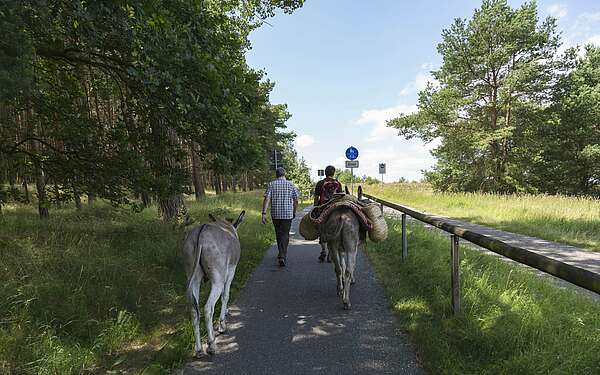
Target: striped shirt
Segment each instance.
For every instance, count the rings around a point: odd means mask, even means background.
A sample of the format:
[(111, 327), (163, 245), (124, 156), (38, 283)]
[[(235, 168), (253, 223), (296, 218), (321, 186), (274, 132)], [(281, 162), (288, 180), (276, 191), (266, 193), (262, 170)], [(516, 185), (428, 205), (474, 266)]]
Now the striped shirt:
[(269, 183), (265, 192), (264, 197), (270, 199), (271, 207), (271, 217), (274, 219), (292, 219), (294, 215), (293, 210), (293, 201), (298, 199), (298, 192), (293, 183), (285, 179), (285, 177), (281, 177)]

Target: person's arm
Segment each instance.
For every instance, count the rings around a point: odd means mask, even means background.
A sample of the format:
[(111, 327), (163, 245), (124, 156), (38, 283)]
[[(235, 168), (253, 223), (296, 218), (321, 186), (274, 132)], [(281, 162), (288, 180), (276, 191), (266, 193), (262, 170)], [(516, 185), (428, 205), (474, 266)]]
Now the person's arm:
[(298, 190), (294, 185), (293, 188), (293, 197), (292, 195), (293, 201), (293, 218), (295, 218), (298, 205), (298, 198), (299, 200)]
[(320, 193), (321, 193), (320, 190), (321, 185), (319, 180), (315, 186), (314, 195), (314, 206), (318, 206), (319, 205)]
[(266, 217), (267, 210), (269, 206), (271, 191), (271, 185), (269, 184), (265, 192), (262, 207), (261, 220), (262, 224), (266, 224), (267, 220), (267, 215)]
[(293, 201), (293, 217), (295, 218), (298, 205), (298, 200), (296, 197)]

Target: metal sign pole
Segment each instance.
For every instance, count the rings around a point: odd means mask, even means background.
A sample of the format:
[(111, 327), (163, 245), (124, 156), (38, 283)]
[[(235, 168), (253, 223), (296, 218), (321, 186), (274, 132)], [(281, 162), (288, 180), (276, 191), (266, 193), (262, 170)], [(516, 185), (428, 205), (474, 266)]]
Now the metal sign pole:
[(351, 168), (351, 192), (353, 196), (353, 189), (354, 179), (353, 172), (353, 168)]

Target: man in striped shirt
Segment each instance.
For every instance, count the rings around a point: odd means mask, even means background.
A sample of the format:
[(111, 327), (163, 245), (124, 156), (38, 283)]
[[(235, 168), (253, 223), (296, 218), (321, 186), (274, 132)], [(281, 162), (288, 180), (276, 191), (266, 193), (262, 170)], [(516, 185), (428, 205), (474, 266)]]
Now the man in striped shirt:
[(279, 266), (283, 267), (286, 263), (287, 250), (289, 242), (289, 234), (292, 220), (295, 216), (296, 211), (298, 204), (298, 192), (295, 186), (285, 178), (285, 170), (281, 167), (276, 169), (276, 179), (268, 184), (264, 197), (262, 213), (262, 223), (266, 225), (267, 219), (266, 214), (270, 203), (271, 206), (271, 216), (275, 230), (278, 249), (278, 258)]

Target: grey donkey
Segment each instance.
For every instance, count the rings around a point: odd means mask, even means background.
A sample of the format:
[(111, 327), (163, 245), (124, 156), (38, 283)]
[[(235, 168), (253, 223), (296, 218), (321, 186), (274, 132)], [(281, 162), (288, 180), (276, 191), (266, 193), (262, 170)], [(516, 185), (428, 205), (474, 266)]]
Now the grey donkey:
[(348, 208), (341, 207), (331, 212), (329, 216), (321, 226), (320, 231), (323, 240), (327, 242), (327, 246), (329, 250), (329, 254), (333, 260), (337, 284), (337, 294), (341, 297), (345, 309), (351, 309), (350, 294), (350, 287), (354, 282), (354, 273), (358, 248), (363, 245), (366, 238), (366, 232), (361, 228), (361, 224), (352, 210)]
[(200, 291), (202, 282), (210, 280), (211, 290), (208, 298), (204, 306), (204, 315), (208, 338), (207, 354), (214, 354), (216, 350), (215, 335), (212, 322), (216, 302), (221, 296), (221, 307), (218, 330), (221, 334), (227, 330), (226, 322), (227, 310), (230, 289), (240, 257), (241, 249), (237, 229), (244, 217), (246, 211), (242, 211), (236, 221), (217, 219), (210, 215), (209, 216), (213, 222), (195, 228), (187, 234), (183, 248), (183, 259), (188, 281), (187, 288), (187, 298), (191, 305), (192, 322), (195, 338), (195, 355), (200, 357), (203, 353), (200, 331), (200, 314), (199, 305)]

